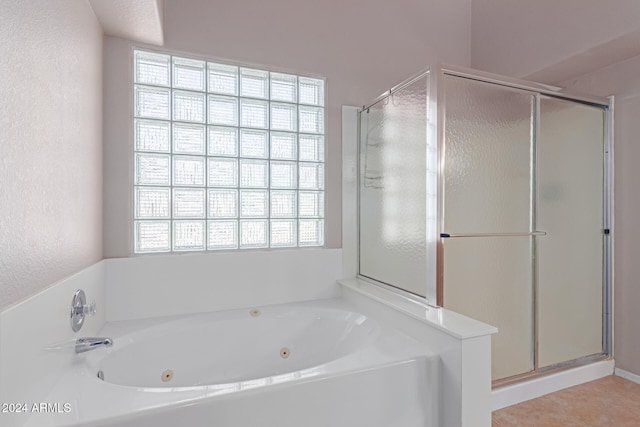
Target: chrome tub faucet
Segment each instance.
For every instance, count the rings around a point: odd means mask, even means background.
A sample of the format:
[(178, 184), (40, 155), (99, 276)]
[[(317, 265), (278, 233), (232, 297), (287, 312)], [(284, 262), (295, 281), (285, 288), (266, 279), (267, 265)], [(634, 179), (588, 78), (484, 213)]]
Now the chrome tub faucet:
[(83, 353), (95, 349), (99, 347), (110, 347), (113, 345), (113, 341), (111, 338), (103, 337), (86, 337), (82, 338), (77, 338), (75, 345), (75, 353)]

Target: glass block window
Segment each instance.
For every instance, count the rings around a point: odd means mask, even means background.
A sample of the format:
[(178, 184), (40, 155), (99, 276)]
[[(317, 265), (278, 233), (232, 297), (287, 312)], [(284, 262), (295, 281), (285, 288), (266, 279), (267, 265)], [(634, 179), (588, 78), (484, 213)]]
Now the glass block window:
[(147, 51), (134, 50), (134, 106), (133, 110), (134, 148), (134, 251), (138, 253), (318, 246), (324, 245), (324, 185), (325, 81), (321, 79), (211, 62)]

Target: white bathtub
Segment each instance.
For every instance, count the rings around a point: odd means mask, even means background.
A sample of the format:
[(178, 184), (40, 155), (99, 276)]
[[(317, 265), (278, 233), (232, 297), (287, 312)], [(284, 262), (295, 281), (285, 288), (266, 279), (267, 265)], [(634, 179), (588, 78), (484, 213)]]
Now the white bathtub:
[[(140, 387), (191, 387), (244, 382), (264, 378), (279, 378), (283, 373), (287, 379), (290, 373), (309, 373), (316, 367), (356, 353), (374, 342), (380, 333), (374, 321), (356, 313), (323, 307), (280, 306), (202, 314), (160, 323), (128, 333), (118, 334), (115, 346), (106, 352), (94, 351), (86, 356), (90, 370), (94, 373), (102, 371), (106, 381), (121, 385)], [(172, 379), (161, 375), (169, 370), (173, 372)]]
[(229, 427), (256, 426), (301, 427), (394, 427), (438, 427), (439, 358), (430, 354), (423, 344), (352, 310), (346, 301), (335, 299), (148, 320), (107, 323), (99, 335), (114, 339), (114, 347), (98, 349), (75, 356), (76, 362), (45, 400), (71, 406), (70, 410), (43, 414), (32, 413), (26, 426), (174, 426), (179, 425)]

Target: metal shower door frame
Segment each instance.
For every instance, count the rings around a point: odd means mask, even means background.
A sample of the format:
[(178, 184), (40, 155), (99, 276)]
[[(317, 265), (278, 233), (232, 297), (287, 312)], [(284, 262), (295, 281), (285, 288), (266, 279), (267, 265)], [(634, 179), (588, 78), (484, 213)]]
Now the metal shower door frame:
[[(428, 300), (435, 301), (438, 306), (443, 306), (444, 298), (444, 238), (453, 237), (444, 231), (445, 180), (444, 176), (445, 158), (445, 129), (446, 97), (444, 91), (444, 76), (452, 76), (530, 92), (535, 97), (534, 138), (539, 135), (540, 95), (603, 108), (604, 115), (603, 222), (603, 316), (602, 323), (603, 351), (602, 355), (588, 356), (542, 369), (538, 366), (538, 327), (537, 304), (538, 285), (536, 276), (537, 266), (533, 265), (533, 290), (532, 311), (534, 328), (533, 333), (533, 353), (534, 370), (493, 382), (494, 387), (521, 381), (537, 376), (590, 363), (596, 360), (607, 359), (613, 357), (613, 338), (612, 334), (613, 320), (612, 294), (613, 290), (613, 271), (612, 267), (613, 251), (613, 176), (613, 97), (606, 98), (586, 95), (573, 95), (560, 92), (561, 88), (502, 76), (490, 73), (449, 65), (441, 65), (431, 69), (430, 75), (428, 100), (429, 104), (427, 122), (430, 127), (427, 134), (427, 144), (435, 142), (435, 159), (428, 157), (434, 152), (427, 149), (427, 165), (437, 163), (437, 182), (435, 191), (437, 195), (437, 214), (435, 219), (428, 218), (427, 230), (437, 230), (435, 248), (429, 251), (430, 239), (434, 236), (427, 236), (427, 244), (428, 266), (435, 266), (436, 274), (429, 277), (426, 294)], [(542, 235), (533, 227), (530, 235)], [(533, 192), (532, 209), (535, 210), (535, 192)], [(465, 233), (464, 237), (477, 237)], [(535, 238), (532, 244), (535, 250)]]

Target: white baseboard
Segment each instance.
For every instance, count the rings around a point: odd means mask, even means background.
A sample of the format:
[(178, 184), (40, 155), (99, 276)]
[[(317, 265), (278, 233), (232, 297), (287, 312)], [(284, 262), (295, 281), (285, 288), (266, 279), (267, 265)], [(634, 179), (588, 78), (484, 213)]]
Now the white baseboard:
[(618, 368), (615, 368), (615, 372), (614, 370), (615, 375), (633, 382), (640, 384), (640, 375), (635, 374)]
[[(560, 390), (604, 377), (613, 374), (615, 365), (613, 360), (606, 360), (540, 377), (524, 382), (507, 386), (497, 389), (492, 392), (492, 410), (497, 410), (545, 395)], [(635, 377), (640, 380), (640, 375)]]

